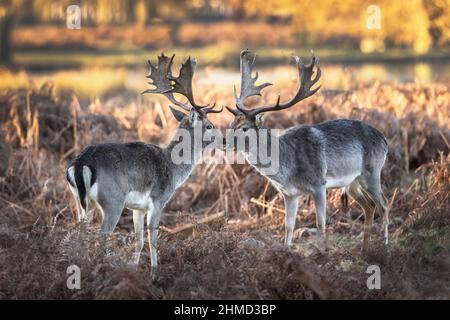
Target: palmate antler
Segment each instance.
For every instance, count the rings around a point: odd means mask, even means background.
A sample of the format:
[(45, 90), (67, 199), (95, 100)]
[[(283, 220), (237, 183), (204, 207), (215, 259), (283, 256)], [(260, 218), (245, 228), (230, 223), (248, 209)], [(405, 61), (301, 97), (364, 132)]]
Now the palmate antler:
[(264, 83), (260, 85), (256, 86), (255, 84), (258, 77), (258, 72), (256, 72), (255, 77), (252, 77), (253, 67), (256, 56), (257, 55), (247, 50), (245, 50), (240, 53), (241, 85), (240, 97), (237, 96), (236, 87), (234, 87), (234, 93), (236, 100), (236, 104), (240, 107), (244, 107), (244, 100), (251, 96), (261, 96), (261, 91), (266, 87), (272, 85), (271, 83)]
[(163, 54), (160, 56), (158, 56), (158, 63), (155, 67), (149, 59), (148, 63), (150, 67), (150, 74), (146, 77), (153, 81), (148, 83), (156, 88), (146, 90), (142, 93), (164, 94), (172, 103), (178, 106), (187, 111), (189, 111), (190, 107), (176, 100), (172, 92), (173, 89), (170, 78), (171, 76), (171, 68), (175, 55), (169, 58)]
[[(238, 98), (235, 87), (236, 107), (237, 109), (226, 108), (235, 115), (243, 113), (246, 117), (254, 119), (256, 115), (264, 112), (275, 111), (286, 109), (311, 96), (317, 92), (320, 88), (319, 86), (311, 91), (312, 86), (317, 83), (321, 76), (321, 72), (319, 60), (312, 54), (311, 64), (305, 65), (298, 56), (294, 56), (295, 61), (299, 72), (300, 84), (296, 95), (290, 100), (283, 104), (279, 102), (281, 98), (279, 95), (275, 104), (251, 109), (246, 108), (243, 101), (250, 96), (261, 95), (261, 90), (272, 84), (267, 82), (257, 86), (255, 84), (258, 77), (258, 73), (253, 77), (251, 76), (256, 55), (248, 50), (241, 51), (241, 90), (240, 95)], [(316, 73), (314, 78), (312, 78), (315, 65), (317, 68)]]
[(148, 83), (156, 88), (145, 90), (143, 93), (164, 94), (171, 102), (185, 110), (190, 111), (191, 107), (175, 99), (174, 93), (180, 94), (187, 98), (191, 106), (196, 110), (204, 114), (211, 113), (218, 113), (223, 110), (214, 110), (215, 102), (212, 107), (197, 105), (194, 100), (192, 86), (192, 80), (197, 60), (190, 57), (182, 65), (178, 77), (172, 75), (171, 69), (175, 55), (173, 55), (169, 58), (162, 53), (158, 58), (158, 62), (157, 66), (154, 66), (151, 61), (148, 61), (150, 68), (150, 74), (146, 77), (153, 81)]

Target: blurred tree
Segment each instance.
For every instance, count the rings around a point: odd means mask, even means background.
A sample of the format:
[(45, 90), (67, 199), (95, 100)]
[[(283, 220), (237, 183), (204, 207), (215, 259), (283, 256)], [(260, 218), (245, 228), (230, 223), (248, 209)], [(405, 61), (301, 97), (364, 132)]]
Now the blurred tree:
[(146, 1), (147, 6), (148, 10), (147, 13), (148, 15), (147, 20), (148, 18), (148, 22), (150, 22), (158, 17), (157, 10), (157, 1), (147, 0)]
[(432, 38), (433, 46), (442, 46), (448, 44), (450, 41), (450, 0), (423, 0), (423, 5), (427, 14), (429, 21), (429, 33)]
[[(433, 46), (444, 46), (450, 44), (450, 0), (410, 0), (407, 5), (402, 1), (380, 0), (208, 0), (58, 0), (0, 0), (0, 59), (6, 61), (11, 59), (10, 53), (11, 31), (15, 21), (22, 23), (50, 23), (61, 25), (66, 20), (66, 7), (77, 2), (81, 8), (83, 25), (102, 26), (132, 24), (144, 26), (150, 23), (162, 22), (169, 25), (171, 41), (175, 45), (179, 43), (178, 37), (180, 28), (185, 21), (214, 21), (231, 18), (239, 21), (262, 20), (271, 23), (281, 23), (290, 24), (296, 36), (300, 37), (302, 43), (309, 43), (319, 45), (359, 48), (365, 52), (382, 51), (386, 47), (408, 47), (419, 53), (425, 53)], [(381, 29), (372, 29), (367, 27), (368, 11), (369, 6), (380, 7)]]
[(178, 38), (178, 34), (182, 21), (188, 17), (188, 9), (187, 2), (183, 0), (165, 0), (158, 3), (156, 8), (159, 19), (160, 18), (164, 21), (169, 23), (170, 27), (170, 33), (171, 41), (173, 45), (177, 45), (179, 43)]
[[(417, 53), (426, 53), (433, 44), (429, 32), (429, 20), (421, 0), (410, 0), (406, 6), (403, 1), (380, 0), (349, 0), (345, 1), (333, 0), (307, 0), (295, 3), (290, 0), (281, 0), (274, 3), (269, 0), (266, 9), (275, 6), (286, 5), (294, 9), (294, 21), (293, 26), (300, 34), (305, 34), (308, 42), (315, 43), (337, 44), (341, 46), (347, 42), (357, 44), (361, 41), (371, 39), (373, 48), (384, 48), (385, 44), (391, 47), (410, 47)], [(381, 15), (381, 28), (377, 30), (369, 30), (366, 25), (367, 11), (368, 6), (379, 6)]]
[(96, 21), (98, 25), (110, 25), (116, 22), (117, 22), (117, 16), (121, 14), (120, 9), (120, 3), (117, 2), (119, 1), (113, 0), (96, 0)]
[(21, 11), (19, 10), (23, 4), (23, 0), (0, 0), (0, 64), (10, 66), (12, 66), (12, 43), (11, 45), (13, 26), (14, 28), (15, 19), (20, 15)]
[(407, 5), (400, 1), (382, 0), (384, 1), (379, 1), (382, 9), (383, 31), (385, 35), (386, 42), (391, 46), (403, 46), (412, 48), (416, 53), (421, 54), (425, 53), (432, 47), (432, 39), (428, 31), (429, 29), (429, 20), (423, 5), (422, 0), (410, 0)]
[(36, 16), (40, 23), (48, 24), (58, 22), (65, 21), (66, 17), (66, 7), (72, 4), (70, 0), (61, 0), (57, 1), (47, 0), (33, 0), (31, 6), (36, 14)]
[(232, 15), (234, 19), (239, 20), (244, 18), (246, 13), (245, 10), (245, 0), (230, 0), (230, 4), (232, 12), (233, 12)]
[(149, 2), (151, 1), (142, 0), (138, 0), (134, 2), (134, 7), (135, 21), (137, 25), (144, 26), (147, 24), (149, 15)]

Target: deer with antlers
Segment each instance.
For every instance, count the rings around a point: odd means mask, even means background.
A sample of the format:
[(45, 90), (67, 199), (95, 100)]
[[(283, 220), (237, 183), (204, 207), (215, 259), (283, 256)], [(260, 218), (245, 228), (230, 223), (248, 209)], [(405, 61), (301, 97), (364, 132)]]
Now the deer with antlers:
[[(201, 148), (194, 148), (195, 142), (191, 140), (191, 163), (175, 164), (172, 160), (172, 151), (177, 144), (182, 142), (178, 138), (172, 140), (164, 149), (155, 145), (138, 142), (119, 144), (114, 143), (94, 145), (87, 147), (69, 164), (66, 176), (77, 204), (78, 220), (84, 219), (88, 211), (96, 205), (101, 209), (103, 219), (101, 230), (103, 234), (110, 235), (113, 231), (124, 208), (132, 209), (136, 242), (133, 262), (138, 265), (140, 256), (144, 243), (144, 224), (146, 216), (152, 272), (157, 270), (157, 243), (158, 227), (162, 210), (177, 189), (190, 175), (194, 167), (207, 143), (201, 141)], [(192, 80), (196, 64), (196, 60), (189, 57), (180, 69), (178, 77), (173, 76), (171, 72), (174, 56), (168, 57), (163, 54), (158, 57), (157, 67), (149, 61), (150, 73), (147, 77), (152, 80), (151, 84), (155, 88), (144, 91), (144, 93), (161, 94), (174, 104), (188, 113), (169, 107), (179, 124), (178, 130), (185, 130), (188, 134), (188, 139), (194, 139), (194, 129), (201, 130), (202, 134), (214, 128), (212, 123), (207, 119), (207, 114), (222, 112), (211, 107), (198, 105), (194, 100), (192, 86)], [(189, 104), (181, 102), (174, 97), (175, 93), (186, 97)]]
[[(270, 130), (264, 130), (268, 136), (266, 145), (258, 139), (256, 148), (251, 148), (245, 143), (241, 150), (248, 157), (249, 153), (262, 148), (270, 148), (270, 139), (278, 139), (279, 149), (279, 167), (276, 173), (266, 171), (266, 167), (257, 161), (251, 164), (261, 173), (266, 176), (284, 197), (285, 209), (285, 245), (292, 245), (299, 195), (311, 195), (315, 204), (317, 229), (324, 238), (326, 245), (326, 190), (330, 188), (343, 188), (362, 208), (365, 214), (363, 249), (367, 249), (375, 211), (379, 212), (383, 218), (383, 227), (386, 244), (388, 233), (388, 220), (386, 208), (386, 202), (381, 189), (381, 173), (388, 151), (388, 145), (382, 133), (365, 123), (356, 120), (338, 119), (314, 125), (293, 126), (277, 137), (271, 135)], [(320, 87), (312, 88), (320, 80), (321, 72), (319, 61), (313, 54), (311, 64), (305, 65), (298, 57), (294, 57), (299, 73), (300, 85), (294, 97), (282, 104), (280, 95), (274, 104), (255, 108), (247, 108), (244, 103), (248, 97), (261, 95), (261, 90), (272, 84), (265, 83), (256, 86), (257, 74), (253, 78), (252, 73), (256, 54), (244, 49), (240, 56), (241, 84), (240, 94), (238, 97), (235, 87), (236, 109), (227, 108), (235, 117), (229, 127), (236, 136), (245, 135), (249, 130), (261, 131), (264, 127), (260, 118), (263, 113), (287, 109), (316, 93)], [(227, 137), (224, 142), (227, 149), (236, 148), (235, 142)]]

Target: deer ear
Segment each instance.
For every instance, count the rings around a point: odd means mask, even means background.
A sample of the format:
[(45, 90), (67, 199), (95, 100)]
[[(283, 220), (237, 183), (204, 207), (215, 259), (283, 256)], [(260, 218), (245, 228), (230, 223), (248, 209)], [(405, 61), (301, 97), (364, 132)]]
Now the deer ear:
[(186, 114), (176, 109), (171, 106), (169, 106), (171, 111), (175, 118), (178, 122), (181, 122), (183, 118), (184, 118)]
[(264, 114), (261, 113), (261, 114), (256, 115), (255, 124), (258, 126), (262, 125), (264, 120)]

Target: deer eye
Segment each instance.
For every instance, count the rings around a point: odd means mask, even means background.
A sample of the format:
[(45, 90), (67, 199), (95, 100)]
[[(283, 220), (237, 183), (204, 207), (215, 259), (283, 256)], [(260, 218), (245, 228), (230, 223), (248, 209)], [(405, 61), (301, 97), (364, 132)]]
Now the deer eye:
[(209, 130), (213, 128), (214, 127), (210, 124), (208, 124), (207, 126), (206, 124), (206, 129)]

